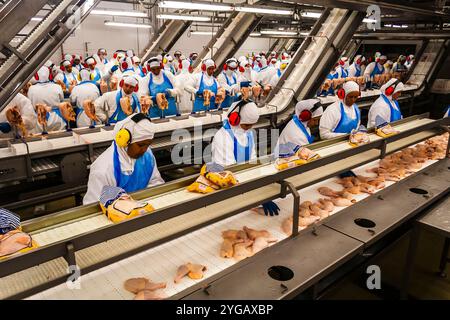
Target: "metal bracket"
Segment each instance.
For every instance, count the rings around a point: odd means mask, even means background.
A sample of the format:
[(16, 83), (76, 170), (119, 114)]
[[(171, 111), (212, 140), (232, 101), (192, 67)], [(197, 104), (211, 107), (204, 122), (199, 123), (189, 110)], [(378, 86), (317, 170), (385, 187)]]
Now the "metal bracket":
[(203, 289), (203, 292), (207, 295), (209, 296), (210, 294), (209, 290), (211, 286), (209, 285)]
[(287, 188), (293, 196), (293, 227), (291, 236), (293, 237), (297, 236), (299, 232), (298, 229), (300, 200), (300, 196), (297, 190), (293, 184), (284, 180), (283, 180), (279, 182), (281, 186), (280, 196), (283, 198), (287, 195)]
[(386, 154), (387, 143), (386, 140), (383, 140), (380, 148), (380, 159), (384, 159), (384, 158)]
[(68, 242), (66, 245), (66, 249), (67, 249), (66, 255), (64, 255), (64, 259), (65, 259), (69, 266), (74, 266), (76, 265), (75, 248), (72, 242)]
[(285, 284), (281, 283), (280, 286), (282, 288), (281, 293), (286, 293), (284, 292), (288, 291), (288, 288)]

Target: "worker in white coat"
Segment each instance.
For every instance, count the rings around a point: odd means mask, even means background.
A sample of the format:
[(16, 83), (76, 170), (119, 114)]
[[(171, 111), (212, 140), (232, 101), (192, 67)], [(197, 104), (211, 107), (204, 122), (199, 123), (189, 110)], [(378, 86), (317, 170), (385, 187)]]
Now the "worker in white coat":
[(413, 56), (415, 55), (410, 54), (406, 59), (405, 65), (408, 70), (410, 69), (414, 62), (415, 57)]
[(82, 57), (80, 55), (76, 54), (73, 57), (73, 68), (79, 71), (84, 68), (82, 64)]
[(388, 123), (397, 121), (402, 119), (402, 114), (397, 100), (401, 94), (404, 89), (404, 84), (397, 79), (392, 78), (380, 88), (381, 93), (379, 98), (373, 103), (369, 110), (368, 117), (368, 128), (375, 127), (376, 123), (376, 118), (380, 117)]
[(93, 57), (87, 57), (85, 61), (86, 64), (88, 68), (93, 75), (94, 76), (92, 81), (95, 83), (99, 83), (103, 76), (101, 69), (97, 67), (97, 62), (95, 58)]
[(119, 84), (119, 89), (115, 91), (105, 93), (94, 101), (96, 115), (103, 123), (112, 124), (125, 119), (129, 115), (123, 110), (127, 108), (121, 104), (121, 99), (127, 97), (130, 102), (131, 110), (132, 113), (139, 113), (141, 110), (139, 99), (136, 93), (139, 89), (137, 76), (127, 76), (129, 75), (123, 77)]
[(346, 57), (341, 57), (338, 62), (338, 64), (335, 70), (335, 78), (339, 79), (342, 78), (347, 78), (348, 76), (348, 70), (347, 72), (348, 66), (348, 58)]
[[(179, 93), (177, 89), (177, 83), (174, 74), (164, 69), (157, 57), (152, 57), (147, 61), (150, 71), (146, 77), (146, 87), (142, 89), (146, 91), (140, 91), (140, 94), (148, 95), (152, 98), (153, 106), (150, 107), (149, 114), (150, 118), (163, 118), (166, 116), (172, 116), (179, 115), (178, 109), (176, 103), (176, 98)], [(159, 93), (164, 94), (168, 102), (168, 109), (162, 110), (158, 107), (156, 98)]]
[(348, 77), (358, 77), (362, 76), (363, 73), (362, 66), (365, 64), (366, 60), (362, 55), (356, 55), (354, 59), (352, 64), (349, 66), (348, 73)]
[(231, 58), (226, 61), (222, 72), (218, 75), (217, 79), (221, 87), (225, 88), (226, 94), (225, 100), (221, 103), (221, 108), (228, 108), (237, 100), (237, 96), (239, 92), (239, 85), (237, 81), (237, 76), (236, 71), (238, 67), (238, 63), (235, 58)]
[(364, 71), (364, 76), (366, 79), (366, 88), (367, 88), (371, 89), (373, 86), (372, 82), (374, 78), (375, 75), (379, 75), (385, 73), (385, 70), (384, 65), (387, 61), (387, 57), (383, 55), (376, 59), (378, 60), (368, 64)]
[[(60, 86), (50, 81), (50, 69), (44, 66), (43, 65), (35, 75), (36, 84), (32, 85), (29, 89), (28, 93), (28, 97), (35, 109), (37, 104), (43, 104), (53, 109), (47, 115), (47, 124), (46, 131), (55, 131), (64, 129), (66, 126), (66, 122), (61, 116), (59, 110), (59, 105), (64, 99), (64, 94)], [(38, 122), (36, 125), (36, 132), (42, 132), (44, 130)]]
[(185, 90), (195, 95), (195, 97), (193, 109), (193, 113), (202, 111), (206, 111), (206, 107), (204, 105), (204, 91), (207, 90), (211, 92), (210, 103), (208, 109), (217, 109), (217, 105), (215, 103), (215, 96), (220, 86), (217, 80), (213, 75), (216, 68), (215, 62), (211, 59), (207, 59), (202, 62), (202, 72), (198, 73), (194, 75), (194, 79), (193, 86), (185, 86)]
[(128, 193), (134, 192), (149, 187), (165, 183), (158, 170), (156, 160), (150, 148), (150, 145), (154, 136), (155, 127), (145, 115), (139, 113), (129, 116), (115, 125), (114, 132), (115, 138), (110, 147), (101, 154), (94, 162), (91, 166), (87, 192), (83, 200), (83, 204), (89, 204), (99, 201), (102, 190), (104, 186), (113, 186), (120, 187)]
[(20, 93), (18, 93), (10, 102), (0, 113), (0, 129), (1, 133), (8, 133), (14, 125), (18, 125), (18, 123), (15, 123), (9, 119), (8, 110), (12, 109), (16, 109), (19, 113), (21, 117), (23, 123), (26, 129), (29, 133), (33, 133), (35, 129), (37, 118), (36, 113), (30, 99)]
[[(257, 159), (254, 135), (251, 129), (253, 125), (257, 123), (259, 118), (259, 113), (258, 108), (254, 102), (250, 100), (242, 100), (232, 104), (227, 114), (227, 118), (224, 122), (223, 126), (215, 135), (212, 142), (212, 162), (220, 165), (224, 167), (246, 162)], [(262, 204), (266, 215), (278, 215), (279, 207), (273, 202)]]
[(190, 72), (191, 68), (190, 67), (190, 60), (186, 59), (183, 59), (180, 64), (179, 69), (179, 73), (176, 77), (176, 81), (178, 84), (178, 89), (180, 93), (179, 102), (179, 110), (180, 114), (191, 113), (193, 108), (192, 94), (185, 90), (185, 86), (189, 86), (193, 87), (193, 83), (194, 81), (193, 76)]
[(61, 70), (64, 71), (56, 76), (55, 81), (62, 81), (62, 82), (65, 86), (66, 90), (63, 94), (67, 97), (69, 96), (72, 89), (78, 82), (78, 70), (74, 68), (69, 60), (65, 60), (61, 62)]
[(360, 95), (360, 87), (355, 81), (349, 81), (344, 83), (343, 87), (338, 90), (337, 95), (339, 100), (328, 106), (321, 117), (319, 127), (321, 139), (330, 139), (351, 133), (352, 130), (360, 127), (361, 119), (359, 108), (355, 103), (358, 99)]
[(76, 121), (77, 123), (77, 127), (86, 127), (91, 125), (91, 120), (85, 113), (83, 107), (83, 102), (87, 100), (94, 101), (100, 97), (100, 92), (97, 86), (94, 84), (93, 79), (95, 78), (94, 74), (87, 69), (81, 69), (79, 75), (79, 84), (74, 87), (70, 96), (70, 100), (72, 105), (76, 107), (75, 111), (77, 115)]
[(275, 68), (270, 68), (267, 64), (267, 60), (263, 57), (262, 57), (259, 64), (260, 68), (259, 72), (257, 75), (257, 81), (264, 87), (268, 86), (272, 88), (277, 85), (278, 79), (277, 72)]
[(240, 87), (240, 88), (245, 87), (249, 87), (255, 85), (255, 81), (257, 73), (252, 69), (251, 61), (250, 63), (247, 59), (242, 59), (239, 63), (238, 76), (237, 80)]
[(278, 141), (278, 145), (289, 143), (289, 142), (301, 146), (310, 144), (315, 140), (311, 134), (310, 128), (317, 126), (319, 123), (319, 118), (323, 113), (323, 108), (319, 99), (309, 99), (307, 100), (299, 101), (295, 107), (295, 113), (292, 118), (281, 133)]

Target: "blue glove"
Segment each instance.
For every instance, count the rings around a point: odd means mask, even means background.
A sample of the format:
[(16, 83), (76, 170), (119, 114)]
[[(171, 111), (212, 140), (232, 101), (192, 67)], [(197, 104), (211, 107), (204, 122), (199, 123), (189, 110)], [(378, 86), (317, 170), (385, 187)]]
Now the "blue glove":
[(270, 201), (263, 204), (262, 205), (264, 212), (266, 216), (272, 216), (279, 215), (280, 208), (279, 208), (277, 204), (272, 201)]
[(114, 65), (111, 69), (111, 71), (110, 69), (111, 73), (113, 73), (118, 70), (119, 66), (118, 65)]
[(3, 133), (9, 133), (11, 131), (11, 127), (9, 123), (7, 122), (3, 122), (1, 123), (0, 124), (0, 131)]

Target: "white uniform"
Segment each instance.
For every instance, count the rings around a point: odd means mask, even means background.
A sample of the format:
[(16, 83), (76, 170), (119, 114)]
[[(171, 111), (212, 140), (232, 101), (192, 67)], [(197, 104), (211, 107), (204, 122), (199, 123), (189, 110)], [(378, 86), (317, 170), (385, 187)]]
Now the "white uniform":
[(348, 77), (356, 77), (356, 75), (358, 71), (356, 67), (355, 63), (352, 63), (349, 68), (348, 71)]
[[(203, 75), (203, 80), (204, 84), (208, 86), (211, 86), (215, 83), (213, 82), (218, 80), (213, 76), (209, 76), (207, 73), (200, 72), (193, 75), (193, 80), (192, 85), (186, 85), (185, 88), (188, 92), (196, 94), (195, 93), (199, 90), (200, 87), (200, 83)], [(218, 87), (219, 89), (220, 85), (220, 83)]]
[(149, 86), (150, 76), (151, 74), (153, 83), (158, 84), (158, 85), (163, 83), (164, 82), (164, 78), (163, 74), (166, 74), (165, 75), (171, 83), (173, 87), (173, 91), (171, 95), (175, 98), (179, 93), (178, 88), (178, 84), (176, 80), (176, 78), (172, 73), (165, 70), (161, 70), (159, 74), (155, 75), (151, 72), (146, 75), (146, 77), (142, 78), (142, 87), (141, 85), (141, 81), (139, 81), (139, 86), (138, 96), (149, 95)]
[[(108, 149), (103, 152), (94, 162), (91, 166), (88, 184), (88, 190), (84, 197), (83, 202), (84, 205), (96, 202), (98, 202), (103, 188), (105, 186), (116, 186), (117, 184), (114, 174), (114, 165), (113, 158), (114, 148), (112, 144)], [(155, 161), (153, 172), (147, 187), (154, 186), (165, 183), (160, 174)]]
[(179, 97), (179, 110), (180, 114), (188, 113), (192, 113), (193, 107), (192, 94), (185, 90), (185, 86), (189, 86), (193, 87), (193, 83), (194, 81), (193, 77), (189, 72), (188, 68), (190, 64), (188, 60), (183, 61), (183, 67), (180, 72), (176, 77), (176, 81), (178, 85), (178, 89), (180, 94)]
[[(237, 77), (238, 79), (236, 72), (232, 71), (223, 71), (217, 76), (217, 80), (221, 87), (222, 87), (229, 93), (233, 93), (233, 95), (238, 93), (240, 87), (238, 82), (237, 81)], [(233, 75), (236, 80), (236, 84), (230, 85), (227, 84), (229, 83), (233, 83), (234, 82)], [(227, 81), (228, 78), (228, 82)]]
[[(213, 139), (212, 146), (212, 162), (216, 163), (225, 167), (231, 165), (236, 164), (236, 160), (234, 154), (234, 141), (231, 137), (230, 133), (222, 127), (215, 135)], [(241, 146), (247, 146), (248, 140), (248, 136), (249, 132), (245, 132), (240, 126), (234, 127), (232, 125), (231, 130), (233, 131), (234, 135)], [(253, 144), (250, 156), (250, 159), (256, 159), (256, 149), (255, 144)]]
[[(292, 118), (281, 133), (278, 142), (279, 145), (288, 143), (289, 142), (293, 143), (300, 146), (308, 145), (309, 143), (308, 139), (306, 136), (302, 131), (296, 124)], [(310, 128), (307, 125), (308, 121), (302, 123), (310, 136), (311, 134)]]
[[(367, 128), (371, 128), (376, 126), (376, 120), (377, 116), (379, 116), (383, 119), (388, 122), (391, 117), (391, 113), (390, 108), (386, 103), (382, 97), (380, 96), (371, 106), (369, 110), (368, 117), (368, 123)], [(392, 107), (398, 110), (397, 106), (396, 105), (392, 100), (392, 96), (386, 96), (391, 102)]]
[[(364, 71), (363, 75), (364, 75), (366, 79), (368, 79), (373, 71), (376, 65), (378, 65), (378, 69), (381, 70), (383, 69), (383, 65), (382, 67), (381, 64), (380, 64), (376, 62), (372, 62), (368, 64)], [(382, 72), (385, 73), (385, 70)]]
[[(346, 133), (338, 133), (332, 132), (338, 125), (341, 118), (340, 107), (340, 101), (337, 101), (332, 104), (326, 108), (320, 120), (319, 131), (320, 129), (320, 135), (322, 139), (330, 139), (344, 135)], [(357, 116), (353, 106), (348, 107), (343, 103), (344, 107), (344, 111), (348, 117), (355, 120)], [(357, 126), (360, 127), (360, 119)]]
[(257, 76), (257, 81), (260, 83), (264, 86), (269, 85), (273, 87), (277, 84), (279, 77), (278, 79), (277, 71), (275, 68), (271, 68), (267, 66), (267, 67), (264, 68), (260, 70)]
[[(116, 98), (119, 90), (107, 92), (94, 101), (96, 115), (103, 123), (107, 123), (105, 122), (112, 117), (117, 108)], [(122, 97), (127, 96), (121, 88), (122, 92)], [(131, 95), (129, 95), (131, 101), (133, 101)]]
[(16, 106), (18, 107), (24, 124), (28, 132), (34, 132), (37, 120), (37, 116), (33, 106), (30, 100), (26, 97), (20, 93), (18, 93), (4, 109), (0, 113), (0, 122), (8, 122), (6, 116), (6, 111)]
[(72, 105), (76, 105), (79, 109), (83, 110), (78, 114), (77, 121), (77, 127), (85, 127), (91, 125), (91, 120), (85, 113), (83, 109), (83, 102), (86, 100), (90, 100), (94, 101), (100, 97), (100, 93), (98, 87), (94, 84), (90, 82), (86, 82), (78, 85), (74, 87), (70, 96), (70, 100)]

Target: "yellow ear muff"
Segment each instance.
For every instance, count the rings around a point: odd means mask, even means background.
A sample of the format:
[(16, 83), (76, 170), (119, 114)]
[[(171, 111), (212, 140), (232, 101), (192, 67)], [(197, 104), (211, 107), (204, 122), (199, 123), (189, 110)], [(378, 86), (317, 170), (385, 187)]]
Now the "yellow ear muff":
[(78, 72), (77, 77), (78, 81), (81, 82), (82, 80), (81, 76)]
[(95, 77), (95, 76), (91, 71), (90, 76), (91, 81), (94, 81)]
[(132, 137), (131, 133), (128, 129), (124, 128), (120, 130), (119, 131), (116, 135), (115, 139), (116, 143), (118, 146), (123, 148), (127, 147), (130, 143), (132, 139)]
[(167, 64), (168, 61), (165, 57), (163, 60), (163, 64)]

